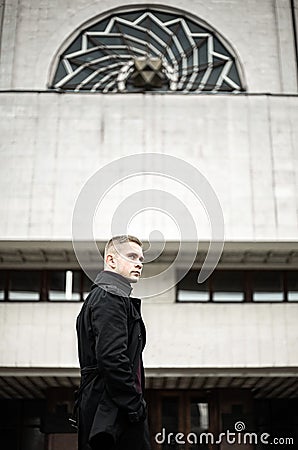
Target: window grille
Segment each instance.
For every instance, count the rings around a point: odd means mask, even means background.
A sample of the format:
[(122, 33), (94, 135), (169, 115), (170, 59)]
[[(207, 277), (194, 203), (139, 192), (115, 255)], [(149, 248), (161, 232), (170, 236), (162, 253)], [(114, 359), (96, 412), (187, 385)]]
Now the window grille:
[(61, 53), (51, 85), (52, 88), (69, 91), (114, 92), (172, 91), (189, 92), (238, 92), (244, 90), (239, 63), (233, 52), (220, 36), (206, 25), (178, 13), (152, 8), (113, 14), (82, 30), (65, 51)]

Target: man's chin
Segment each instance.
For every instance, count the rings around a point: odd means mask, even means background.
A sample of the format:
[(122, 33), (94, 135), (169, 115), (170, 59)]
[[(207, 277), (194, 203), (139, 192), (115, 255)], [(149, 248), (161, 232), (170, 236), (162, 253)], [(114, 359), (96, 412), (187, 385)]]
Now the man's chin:
[(141, 276), (135, 275), (131, 275), (133, 276), (127, 277), (127, 278), (130, 283), (137, 283), (139, 281), (140, 277)]
[(137, 283), (139, 281), (139, 277), (132, 277), (129, 279), (130, 283)]

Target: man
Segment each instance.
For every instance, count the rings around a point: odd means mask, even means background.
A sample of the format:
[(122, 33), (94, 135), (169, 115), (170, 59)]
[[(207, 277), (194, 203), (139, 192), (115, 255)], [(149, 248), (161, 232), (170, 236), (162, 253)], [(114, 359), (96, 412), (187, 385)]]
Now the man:
[(99, 273), (77, 319), (78, 348), (81, 371), (81, 384), (78, 394), (78, 416), (79, 450), (150, 450), (149, 435), (146, 414), (146, 404), (144, 400), (144, 372), (142, 360), (142, 353), (145, 343), (145, 327), (141, 317), (139, 299), (130, 297), (132, 288), (130, 283), (136, 283), (140, 278), (144, 260), (141, 241), (136, 236), (115, 236), (106, 244), (104, 258), (104, 270)]

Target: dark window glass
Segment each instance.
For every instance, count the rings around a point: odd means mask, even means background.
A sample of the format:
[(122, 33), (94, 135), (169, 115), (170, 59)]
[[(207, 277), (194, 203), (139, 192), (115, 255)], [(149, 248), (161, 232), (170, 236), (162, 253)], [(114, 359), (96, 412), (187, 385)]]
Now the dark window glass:
[[(104, 20), (100, 22), (89, 28), (89, 31), (100, 31), (100, 32), (104, 31), (105, 28), (108, 22), (108, 19), (107, 19), (105, 20)], [(78, 39), (80, 39), (79, 37)]]
[(193, 399), (190, 406), (191, 426), (191, 432), (193, 435), (188, 436), (193, 443), (198, 442), (198, 445), (194, 447), (204, 450), (208, 450), (208, 444), (204, 438), (200, 439), (201, 433), (207, 433), (209, 428), (209, 416), (208, 403), (197, 401)]
[(9, 298), (9, 300), (20, 300), (37, 301), (40, 299), (41, 277), (41, 271), (29, 271), (25, 270), (23, 271), (10, 271)]
[(81, 288), (81, 272), (68, 270), (66, 271), (51, 271), (49, 274), (49, 300), (57, 301), (62, 300), (79, 301), (81, 298), (80, 294)]
[(40, 430), (41, 419), (44, 415), (45, 407), (45, 401), (35, 400), (15, 400), (0, 399), (0, 425), (1, 449), (10, 450), (40, 450), (45, 448), (45, 435)]
[(213, 301), (225, 301), (236, 302), (244, 300), (244, 273), (240, 271), (219, 271), (213, 274), (212, 281)]
[(81, 300), (81, 296), (82, 286), (81, 284), (82, 280), (82, 273), (79, 271), (73, 271), (72, 274), (72, 296), (71, 300), (75, 300), (77, 301)]
[(221, 54), (229, 57), (230, 56), (228, 51), (227, 50), (220, 42), (217, 38), (214, 38), (214, 42), (213, 43), (214, 47), (214, 51)]
[(214, 61), (214, 65), (215, 63), (216, 65), (213, 70), (208, 79), (208, 80), (207, 84), (211, 91), (214, 87), (214, 85), (216, 85), (222, 72), (222, 70), (224, 63), (216, 61)]
[(22, 444), (21, 446), (22, 450), (36, 450), (43, 449), (45, 444), (45, 436), (40, 430), (41, 421), (41, 417), (44, 416), (44, 411), (45, 403), (41, 401), (31, 400), (22, 401)]
[(4, 271), (0, 271), (0, 301), (5, 299), (5, 288), (6, 276), (6, 272)]
[(288, 301), (298, 301), (298, 273), (296, 272), (288, 272), (287, 277), (287, 283), (288, 297)]
[(240, 82), (240, 78), (237, 70), (235, 64), (231, 67), (231, 68), (228, 74), (227, 74), (229, 78), (230, 78), (238, 84), (238, 83), (242, 83)]
[(175, 19), (175, 16), (173, 14), (161, 12), (160, 11), (156, 11), (155, 14), (157, 18), (164, 22), (165, 22)]
[(162, 447), (163, 450), (178, 450), (179, 446), (175, 440), (175, 436), (179, 431), (178, 427), (179, 407), (179, 397), (164, 397), (162, 400), (162, 427), (165, 431), (165, 438)]
[(193, 271), (188, 272), (184, 278), (179, 282), (178, 287), (178, 295), (177, 300), (182, 302), (185, 301), (198, 301), (200, 302), (209, 301), (209, 297), (208, 280), (203, 283), (198, 283), (197, 279), (200, 271), (191, 270)]
[(283, 285), (282, 273), (278, 271), (260, 271), (251, 273), (252, 287), (252, 297), (253, 301), (268, 301), (272, 302), (284, 300)]
[(45, 448), (44, 446), (45, 438), (45, 434), (42, 433), (39, 428), (39, 425), (32, 426), (28, 426), (24, 425), (24, 427), (22, 431), (22, 450), (37, 450)]

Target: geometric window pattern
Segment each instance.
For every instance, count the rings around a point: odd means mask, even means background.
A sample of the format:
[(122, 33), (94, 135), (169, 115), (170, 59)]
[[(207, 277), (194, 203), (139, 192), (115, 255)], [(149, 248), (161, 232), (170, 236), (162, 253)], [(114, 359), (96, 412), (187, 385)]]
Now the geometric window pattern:
[(125, 92), (162, 91), (201, 92), (208, 91), (235, 92), (244, 90), (236, 59), (217, 35), (199, 23), (180, 14), (152, 8), (148, 8), (113, 14), (84, 29), (61, 55), (51, 84), (53, 88), (65, 90), (100, 92)]

